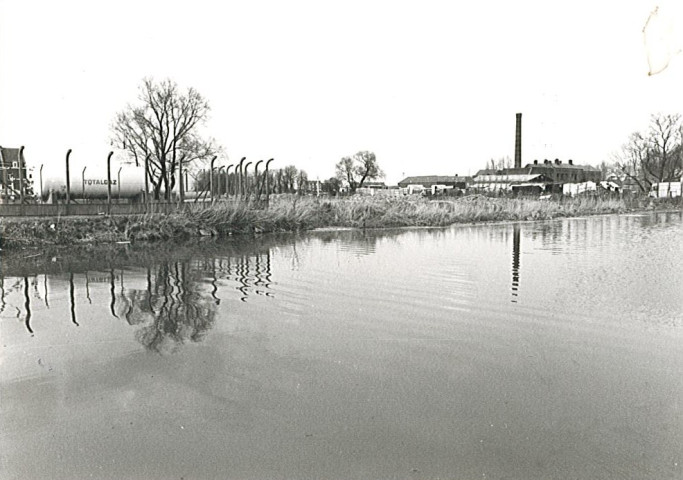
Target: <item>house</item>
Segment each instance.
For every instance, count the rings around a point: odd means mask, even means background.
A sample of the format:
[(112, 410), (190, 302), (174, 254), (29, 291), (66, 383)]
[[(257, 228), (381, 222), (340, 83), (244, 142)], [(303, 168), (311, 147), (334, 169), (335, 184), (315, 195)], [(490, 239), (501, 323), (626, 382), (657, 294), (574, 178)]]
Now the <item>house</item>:
[(415, 176), (407, 177), (399, 182), (398, 181), (398, 186), (403, 189), (407, 189), (410, 185), (415, 186), (420, 185), (424, 187), (424, 189), (432, 189), (432, 186), (437, 185), (456, 188), (464, 190), (471, 184), (473, 180), (472, 177), (466, 176), (461, 176), (457, 175), (451, 176), (441, 176), (437, 175), (421, 176)]
[(18, 199), (21, 195), (21, 185), (23, 177), (24, 196), (29, 196), (33, 195), (33, 185), (32, 171), (26, 167), (22, 152), (20, 148), (8, 148), (0, 147), (0, 197), (4, 202), (13, 199)]
[(364, 182), (362, 187), (356, 189), (356, 193), (361, 195), (372, 196), (380, 196), (385, 197), (396, 196), (400, 193), (398, 187), (391, 187), (387, 186), (384, 182)]
[(311, 194), (317, 196), (321, 194), (322, 188), (322, 182), (319, 180), (307, 180), (302, 184), (302, 188), (300, 189), (300, 193)]

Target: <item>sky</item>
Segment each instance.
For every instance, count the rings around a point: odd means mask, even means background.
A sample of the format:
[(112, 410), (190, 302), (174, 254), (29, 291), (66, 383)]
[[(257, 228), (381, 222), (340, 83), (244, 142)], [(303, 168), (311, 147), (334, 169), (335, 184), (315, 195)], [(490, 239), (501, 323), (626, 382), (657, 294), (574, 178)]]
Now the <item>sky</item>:
[[(574, 159), (574, 163), (595, 165), (611, 160), (632, 132), (646, 129), (651, 113), (683, 113), (683, 64), (680, 8), (675, 0), (598, 1), (438, 1), (308, 0), (193, 1), (119, 0), (115, 2), (76, 1), (0, 0), (0, 146), (24, 147), (28, 165), (45, 167), (46, 176), (62, 174), (66, 150), (72, 149), (72, 163), (104, 168), (110, 149), (110, 127), (116, 113), (135, 103), (142, 78), (171, 79), (182, 88), (193, 87), (206, 98), (212, 109), (202, 133), (214, 137), (225, 150), (219, 164), (229, 165), (244, 156), (251, 160), (275, 158), (272, 168), (294, 165), (307, 171), (310, 179), (328, 179), (339, 159), (365, 149), (375, 153), (389, 185), (411, 175), (472, 175), (492, 158), (514, 157), (515, 113), (523, 113), (522, 162), (529, 163), (536, 159)], [(659, 7), (657, 33), (666, 35), (658, 44), (644, 42), (643, 28), (654, 7)], [(648, 58), (670, 58), (662, 72), (649, 76)]]

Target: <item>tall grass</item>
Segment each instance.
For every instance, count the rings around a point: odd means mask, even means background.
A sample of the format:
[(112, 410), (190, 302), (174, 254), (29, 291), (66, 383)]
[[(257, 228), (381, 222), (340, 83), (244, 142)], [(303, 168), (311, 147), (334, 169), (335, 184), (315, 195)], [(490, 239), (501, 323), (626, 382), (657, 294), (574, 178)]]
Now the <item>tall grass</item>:
[[(218, 202), (213, 205), (188, 204), (184, 210), (172, 214), (136, 215), (109, 217), (74, 217), (3, 220), (0, 226), (0, 240), (3, 248), (50, 245), (101, 243), (120, 241), (148, 241), (186, 238), (199, 235), (226, 235), (234, 233), (285, 232), (327, 227), (373, 228), (417, 226), (442, 226), (459, 223), (502, 221), (541, 220), (563, 217), (626, 212), (653, 206), (652, 200), (642, 198), (626, 199), (615, 197), (585, 197), (548, 200), (486, 197), (479, 195), (462, 197), (433, 200), (420, 197), (355, 197), (335, 199), (289, 196), (274, 198), (268, 207), (246, 202)], [(674, 201), (671, 206), (680, 209), (682, 203)]]

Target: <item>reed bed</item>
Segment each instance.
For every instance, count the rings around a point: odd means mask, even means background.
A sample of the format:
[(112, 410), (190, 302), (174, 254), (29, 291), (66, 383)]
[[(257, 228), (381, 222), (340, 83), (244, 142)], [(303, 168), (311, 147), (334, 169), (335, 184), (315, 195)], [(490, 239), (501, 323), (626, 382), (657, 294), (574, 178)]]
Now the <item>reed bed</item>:
[(319, 228), (373, 228), (443, 226), (459, 223), (536, 220), (634, 211), (657, 206), (681, 209), (681, 201), (655, 203), (646, 198), (593, 197), (563, 198), (543, 200), (527, 198), (503, 198), (471, 195), (458, 198), (430, 199), (419, 197), (368, 197), (324, 198), (285, 196), (273, 198), (268, 206), (246, 202), (218, 202), (213, 205), (192, 204), (173, 214), (136, 215), (104, 217), (81, 217), (5, 219), (0, 224), (0, 247), (7, 248), (117, 242), (173, 240), (205, 235), (224, 236), (233, 234), (298, 231)]

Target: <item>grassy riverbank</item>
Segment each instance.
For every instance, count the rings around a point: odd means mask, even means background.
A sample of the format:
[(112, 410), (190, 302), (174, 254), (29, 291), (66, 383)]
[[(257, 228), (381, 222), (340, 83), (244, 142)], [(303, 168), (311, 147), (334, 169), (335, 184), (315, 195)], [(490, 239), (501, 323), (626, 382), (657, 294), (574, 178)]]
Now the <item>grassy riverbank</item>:
[(225, 235), (245, 233), (283, 232), (325, 228), (373, 228), (423, 226), (444, 226), (456, 223), (533, 220), (545, 220), (553, 218), (627, 212), (656, 208), (681, 208), (680, 200), (653, 202), (646, 198), (587, 197), (546, 200), (507, 198), (495, 198), (475, 195), (454, 199), (432, 200), (411, 197), (391, 198), (357, 197), (334, 199), (320, 199), (309, 197), (290, 197), (275, 199), (267, 209), (237, 203), (220, 203), (210, 206), (190, 204), (185, 211), (166, 215), (136, 215), (109, 217), (5, 218), (0, 224), (0, 244), (4, 249), (61, 245), (181, 239), (202, 235)]

